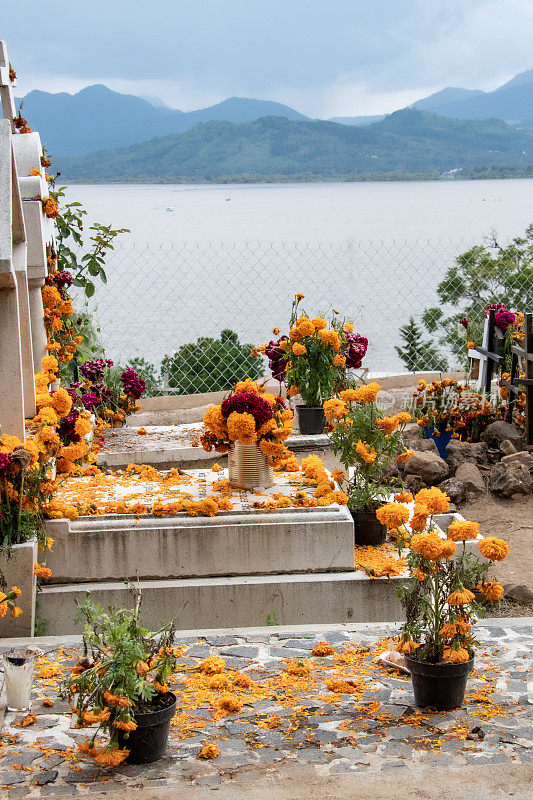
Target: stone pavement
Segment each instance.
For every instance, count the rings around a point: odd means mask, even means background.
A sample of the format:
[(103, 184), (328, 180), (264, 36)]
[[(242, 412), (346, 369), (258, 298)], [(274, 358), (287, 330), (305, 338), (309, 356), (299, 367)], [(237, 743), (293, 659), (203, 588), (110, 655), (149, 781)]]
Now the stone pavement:
[[(184, 652), (171, 686), (178, 696), (178, 713), (173, 722), (167, 755), (160, 761), (145, 766), (123, 765), (115, 770), (100, 768), (76, 750), (76, 744), (88, 738), (88, 731), (74, 728), (67, 702), (57, 698), (58, 682), (79, 655), (79, 640), (74, 637), (35, 639), (44, 652), (36, 669), (35, 694), (32, 710), (38, 716), (35, 725), (19, 727), (24, 715), (6, 713), (1, 740), (1, 784), (6, 798), (75, 796), (105, 791), (110, 798), (137, 789), (154, 798), (159, 790), (181, 791), (190, 786), (225, 790), (231, 781), (252, 787), (269, 777), (278, 780), (299, 775), (312, 785), (363, 774), (388, 781), (393, 770), (399, 781), (415, 781), (421, 770), (463, 770), (465, 779), (469, 768), (486, 767), (487, 774), (502, 769), (529, 770), (533, 757), (532, 707), (527, 702), (527, 678), (533, 641), (533, 618), (505, 619), (480, 621), (476, 629), (479, 645), (463, 708), (449, 712), (433, 713), (414, 709), (410, 678), (380, 665), (377, 657), (388, 646), (397, 626), (356, 624), (343, 626), (281, 627), (195, 632), (176, 636)], [(200, 673), (188, 671), (213, 654), (225, 659), (225, 675), (247, 674), (254, 683), (234, 694), (242, 704), (241, 711), (221, 716), (217, 698), (223, 689), (208, 691), (199, 683)], [(221, 755), (209, 761), (197, 758), (207, 740), (219, 746)], [(312, 649), (320, 640), (333, 644), (334, 653), (325, 657), (312, 656)], [(13, 641), (2, 640), (1, 652), (13, 645)], [(52, 707), (43, 706), (43, 697), (51, 698)]]

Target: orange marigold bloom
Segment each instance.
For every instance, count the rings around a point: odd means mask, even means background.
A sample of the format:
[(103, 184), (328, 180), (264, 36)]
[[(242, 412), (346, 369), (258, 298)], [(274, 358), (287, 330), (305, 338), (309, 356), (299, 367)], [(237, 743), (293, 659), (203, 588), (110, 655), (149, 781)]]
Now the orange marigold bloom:
[(20, 589), (16, 586), (12, 586), (11, 590), (14, 594), (17, 597), (21, 596), (22, 593)]
[(449, 526), (446, 532), (447, 537), (455, 542), (476, 539), (479, 534), (479, 523), (467, 521), (462, 521), (453, 521)]
[(223, 713), (224, 715), (241, 712), (242, 704), (235, 696), (228, 692), (224, 692), (220, 697), (216, 705), (217, 711)]
[(504, 540), (494, 537), (487, 537), (478, 543), (479, 550), (484, 557), (492, 561), (501, 561), (508, 555), (510, 548), (508, 543)]
[(303, 345), (298, 342), (295, 342), (293, 346), (292, 351), (295, 356), (305, 355), (307, 352), (307, 348)]
[(293, 342), (299, 342), (302, 337), (302, 335), (300, 332), (298, 328), (294, 327), (289, 332), (289, 340)]
[(341, 340), (339, 335), (337, 331), (333, 330), (326, 330), (324, 329), (319, 331), (319, 335), (322, 342), (324, 344), (330, 345), (335, 352), (339, 350), (341, 345)]
[(443, 659), (452, 663), (467, 663), (470, 659), (469, 653), (465, 648), (459, 647), (458, 648), (452, 647), (445, 647), (443, 653)]
[(426, 576), (424, 574), (420, 569), (415, 567), (412, 571), (411, 573), (412, 577), (413, 577), (420, 582), (425, 580)]
[(346, 333), (350, 333), (353, 332), (354, 328), (354, 325), (351, 323), (344, 323), (343, 328)]
[(109, 690), (104, 693), (104, 698), (108, 704), (113, 706), (120, 707), (131, 707), (132, 703), (129, 698), (111, 693)]
[(404, 463), (412, 458), (414, 454), (414, 450), (410, 449), (408, 449), (401, 453), (396, 457), (396, 462), (399, 464)]
[(403, 505), (399, 503), (388, 503), (376, 510), (376, 516), (378, 520), (390, 530), (398, 527), (408, 521), (409, 517), (409, 510)]
[(494, 601), (495, 600), (499, 600), (503, 597), (504, 593), (503, 586), (499, 582), (495, 581), (495, 582), (480, 583), (477, 587), (477, 592), (481, 593), (488, 600)]
[(336, 366), (340, 368), (344, 368), (346, 364), (346, 360), (345, 356), (341, 354), (338, 354), (334, 357), (333, 362), (334, 366)]
[(198, 755), (198, 758), (207, 759), (213, 759), (217, 757), (220, 753), (220, 748), (214, 743), (210, 742), (206, 742), (201, 749)]
[(120, 730), (127, 731), (133, 731), (137, 729), (137, 724), (132, 720), (118, 720), (113, 723), (114, 727)]
[(97, 713), (93, 711), (88, 711), (82, 712), (82, 720), (85, 725), (91, 725), (97, 723), (106, 722), (110, 717), (110, 712), (108, 709), (104, 709)]
[(312, 335), (315, 331), (315, 327), (311, 320), (306, 317), (302, 317), (297, 321), (296, 325), (297, 329), (302, 337)]
[(396, 430), (398, 426), (398, 422), (397, 418), (393, 416), (394, 417), (388, 417), (380, 418), (376, 420), (376, 424), (381, 428), (384, 434), (391, 434)]
[(356, 445), (355, 449), (365, 463), (370, 463), (374, 462), (377, 456), (376, 449), (372, 446), (369, 450), (366, 442), (359, 440)]
[(405, 654), (409, 654), (414, 651), (420, 647), (420, 643), (415, 642), (409, 637), (407, 638), (401, 638), (399, 642), (396, 645), (396, 651)]
[(212, 433), (220, 439), (227, 439), (227, 433), (226, 420), (222, 414), (220, 406), (210, 406), (207, 410), (203, 418), (203, 422)]
[(426, 506), (420, 503), (415, 503), (412, 517), (409, 524), (412, 530), (416, 532), (422, 532), (426, 529), (429, 512)]
[(339, 469), (336, 469), (331, 472), (331, 477), (334, 481), (338, 483), (342, 483), (344, 480), (346, 476), (344, 471)]
[(348, 413), (348, 409), (343, 401), (335, 398), (331, 398), (323, 404), (324, 411), (326, 418), (333, 420), (334, 419), (341, 418)]
[(33, 569), (34, 574), (39, 578), (47, 579), (51, 577), (51, 569), (41, 565), (36, 562), (35, 561)]
[(298, 394), (300, 392), (299, 391), (298, 387), (294, 386), (292, 386), (288, 389), (287, 393), (287, 397), (292, 397)]
[(437, 560), (446, 554), (442, 544), (447, 540), (442, 540), (436, 532), (428, 532), (426, 533), (419, 533), (412, 536), (410, 542), (410, 549), (417, 553), (424, 556), (427, 560)]
[(394, 495), (394, 500), (399, 503), (403, 503), (406, 504), (412, 502), (414, 498), (411, 492), (404, 490)]
[(225, 660), (219, 657), (215, 656), (211, 656), (206, 659), (202, 661), (198, 667), (198, 671), (206, 674), (211, 675), (218, 674), (224, 672), (225, 668)]
[(381, 388), (380, 384), (374, 382), (369, 384), (364, 384), (355, 391), (356, 395), (354, 399), (358, 401), (370, 403), (374, 403)]
[(311, 321), (314, 327), (317, 331), (319, 331), (326, 328), (327, 327), (327, 323), (325, 319), (320, 317), (316, 317), (318, 318), (313, 318)]
[(284, 668), (284, 672), (299, 677), (306, 677), (310, 675), (310, 667), (309, 663), (305, 660), (300, 659), (296, 658), (289, 658), (285, 659)]
[(13, 606), (10, 610), (11, 615), (13, 618), (17, 618), (23, 613), (22, 609), (16, 606)]
[(454, 606), (466, 605), (475, 599), (475, 595), (469, 590), (465, 588), (462, 588), (451, 593), (447, 600), (447, 604)]
[(346, 403), (351, 403), (357, 399), (357, 391), (353, 389), (348, 389), (340, 392), (340, 396), (342, 400)]
[(431, 515), (435, 514), (446, 513), (449, 507), (449, 498), (446, 494), (436, 487), (430, 487), (419, 491), (415, 496), (415, 501), (425, 505)]
[(256, 440), (256, 431), (255, 420), (253, 416), (247, 412), (240, 413), (233, 411), (229, 416), (227, 420), (227, 427), (230, 440), (237, 441), (244, 445), (253, 444)]
[(119, 766), (128, 756), (130, 751), (126, 749), (110, 749), (108, 746), (107, 748), (100, 750), (95, 757), (95, 763), (105, 766)]

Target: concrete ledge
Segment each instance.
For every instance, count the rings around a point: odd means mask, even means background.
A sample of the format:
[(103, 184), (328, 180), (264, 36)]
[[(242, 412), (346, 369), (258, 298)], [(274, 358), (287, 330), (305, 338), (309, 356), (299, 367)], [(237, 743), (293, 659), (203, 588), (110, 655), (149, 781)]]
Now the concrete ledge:
[(52, 551), (47, 551), (47, 565), (52, 571), (52, 583), (59, 584), (137, 578), (142, 579), (204, 577), (228, 575), (276, 574), (354, 570), (354, 539), (352, 518), (345, 507), (334, 505), (329, 507), (303, 509), (295, 508), (269, 512), (260, 511), (220, 512), (214, 517), (189, 517), (184, 514), (165, 517), (122, 515), (83, 517), (76, 520), (49, 520), (46, 524), (47, 535), (55, 539)]
[(22, 593), (16, 604), (24, 612), (16, 619), (11, 616), (9, 612), (0, 620), (0, 637), (33, 637), (35, 617), (36, 580), (33, 570), (33, 565), (37, 558), (37, 542), (33, 540), (14, 546), (9, 553), (0, 551), (0, 574), (4, 576), (8, 590), (14, 585), (18, 587)]
[[(154, 629), (163, 621), (168, 621), (177, 615), (176, 626), (183, 630), (219, 627), (235, 628), (264, 625), (269, 614), (275, 614), (279, 623), (295, 625), (330, 624), (346, 622), (378, 622), (403, 619), (403, 612), (396, 594), (401, 578), (386, 578), (370, 579), (360, 571), (332, 573), (176, 580), (139, 581), (139, 586), (143, 592), (143, 620), (147, 626)], [(40, 596), (40, 615), (49, 622), (50, 633), (55, 635), (82, 632), (74, 623), (75, 600), (82, 601), (86, 591), (91, 591), (94, 600), (104, 606), (120, 604), (130, 608), (132, 597), (129, 588), (122, 582), (108, 582), (43, 587)]]

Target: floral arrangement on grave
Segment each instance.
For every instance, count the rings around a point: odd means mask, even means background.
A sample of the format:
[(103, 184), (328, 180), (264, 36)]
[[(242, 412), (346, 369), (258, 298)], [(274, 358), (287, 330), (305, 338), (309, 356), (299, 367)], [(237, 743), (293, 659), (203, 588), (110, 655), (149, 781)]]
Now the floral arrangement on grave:
[(283, 444), (292, 432), (293, 426), (293, 412), (287, 408), (283, 398), (269, 393), (261, 384), (248, 380), (238, 382), (233, 391), (221, 404), (209, 407), (202, 420), (206, 428), (199, 441), (207, 452), (214, 450), (220, 453), (227, 453), (233, 443), (238, 442), (243, 445), (256, 445), (263, 454), (268, 457), (276, 464), (282, 462), (288, 455), (287, 449)]
[[(70, 699), (76, 698), (77, 727), (97, 726), (89, 739), (77, 746), (81, 752), (92, 757), (98, 765), (117, 766), (132, 754), (135, 760), (142, 757), (142, 717), (149, 712), (164, 711), (167, 734), (177, 699), (165, 683), (175, 670), (180, 650), (173, 646), (174, 628), (170, 623), (153, 633), (140, 624), (141, 593), (136, 590), (134, 608), (130, 610), (111, 606), (106, 612), (87, 595), (78, 612), (77, 619), (84, 620), (84, 655), (72, 669), (71, 674), (62, 684), (62, 695)], [(108, 733), (108, 741), (97, 740), (101, 733)], [(144, 734), (146, 741), (156, 736), (153, 730), (150, 735)]]
[(422, 435), (426, 438), (434, 438), (437, 442), (437, 448), (442, 443), (437, 440), (443, 438), (442, 446), (444, 450), (449, 439), (458, 439), (470, 442), (478, 442), (482, 433), (489, 424), (504, 416), (506, 409), (499, 404), (495, 407), (487, 398), (476, 392), (471, 391), (467, 386), (455, 380), (445, 378), (429, 383), (420, 378), (413, 394), (415, 416)]
[[(299, 307), (304, 295), (298, 292), (292, 302), (289, 333), (262, 346), (259, 350), (267, 355), (273, 377), (280, 382), (285, 381), (289, 397), (300, 393), (305, 405), (297, 407), (301, 433), (321, 433), (324, 427), (324, 418), (322, 408), (324, 401), (349, 385), (346, 372), (347, 368), (360, 368), (368, 346), (368, 339), (355, 332), (353, 324), (342, 320), (337, 312), (333, 312), (333, 316), (329, 323), (322, 317), (311, 317)], [(279, 335), (280, 329), (276, 327), (273, 331), (274, 335)]]
[(69, 390), (76, 404), (95, 414), (101, 427), (119, 427), (124, 424), (126, 415), (140, 409), (136, 401), (142, 397), (145, 389), (145, 382), (133, 368), (127, 368), (119, 374), (119, 370), (113, 368), (114, 364), (113, 360), (100, 358), (83, 362), (79, 368), (83, 380), (72, 383)]
[[(391, 491), (390, 480), (387, 476), (390, 465), (396, 462), (401, 463), (412, 457), (414, 451), (406, 449), (401, 435), (411, 416), (406, 411), (390, 416), (384, 416), (376, 404), (376, 399), (381, 387), (378, 383), (368, 383), (356, 388), (341, 391), (340, 397), (327, 400), (324, 404), (325, 417), (333, 423), (330, 440), (333, 451), (339, 458), (346, 472), (334, 473), (333, 477), (345, 484), (348, 497), (348, 506), (354, 517), (357, 539), (357, 524), (368, 521), (360, 515), (369, 515), (375, 527), (374, 513), (379, 504)], [(379, 526), (374, 536), (384, 542), (385, 536), (384, 531), (379, 535)], [(354, 467), (352, 478), (347, 478), (347, 472)]]
[[(17, 618), (24, 612), (16, 604), (16, 599), (22, 595), (21, 590), (16, 586), (14, 586), (6, 592), (0, 591), (0, 619), (6, 616), (8, 610), (13, 618)], [(0, 572), (0, 577), (3, 577)]]
[[(396, 648), (406, 656), (412, 675), (417, 704), (447, 708), (461, 704), (468, 671), (472, 668), (475, 642), (472, 632), (472, 624), (483, 612), (483, 607), (477, 600), (477, 596), (492, 601), (501, 599), (504, 590), (499, 582), (486, 578), (492, 562), (504, 560), (510, 550), (507, 542), (495, 537), (479, 538), (479, 523), (457, 519), (448, 525), (444, 536), (435, 530), (434, 517), (438, 514), (445, 514), (449, 508), (449, 499), (439, 488), (431, 487), (419, 491), (414, 499), (414, 509), (410, 511), (406, 503), (413, 497), (407, 495), (404, 502), (387, 503), (376, 512), (377, 518), (397, 535), (400, 552), (407, 545), (407, 562), (411, 576), (400, 589), (399, 595), (406, 612), (406, 618)], [(446, 676), (451, 679), (454, 675), (461, 679), (455, 694), (443, 696), (439, 678)], [(489, 561), (481, 562), (476, 554), (467, 551), (465, 542), (478, 539), (477, 547), (481, 555)], [(426, 671), (420, 665), (436, 665), (440, 669)], [(409, 526), (411, 535), (404, 534), (406, 522)], [(431, 686), (421, 678), (435, 679)], [(426, 694), (434, 690), (433, 696)]]

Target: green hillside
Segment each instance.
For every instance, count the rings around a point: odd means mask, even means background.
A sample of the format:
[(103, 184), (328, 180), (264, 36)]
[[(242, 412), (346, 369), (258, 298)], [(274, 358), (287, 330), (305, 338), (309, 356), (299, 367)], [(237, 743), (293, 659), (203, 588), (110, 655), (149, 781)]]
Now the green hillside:
[(464, 175), (481, 174), (533, 175), (533, 134), (515, 129), (498, 120), (458, 121), (413, 109), (404, 109), (370, 126), (357, 127), (322, 121), (300, 121), (269, 117), (240, 124), (218, 121), (202, 123), (187, 131), (118, 149), (55, 160), (65, 182), (120, 181), (124, 182), (254, 180), (277, 179), (294, 180), (383, 178), (398, 177), (437, 177), (451, 170), (462, 170)]

